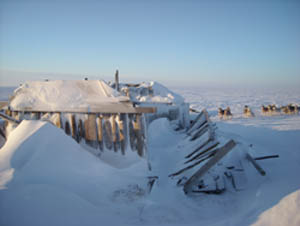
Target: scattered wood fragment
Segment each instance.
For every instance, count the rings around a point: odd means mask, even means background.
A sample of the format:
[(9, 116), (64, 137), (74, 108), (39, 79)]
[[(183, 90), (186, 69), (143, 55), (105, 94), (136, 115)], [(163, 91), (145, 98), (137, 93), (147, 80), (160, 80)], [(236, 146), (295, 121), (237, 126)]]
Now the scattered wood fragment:
[(154, 185), (156, 181), (157, 179), (158, 181), (158, 176), (149, 176), (148, 179), (148, 185), (147, 183), (148, 193), (150, 193), (151, 192)]
[(246, 154), (246, 159), (249, 160), (259, 173), (263, 176), (267, 175), (266, 174), (266, 173), (257, 163), (249, 153)]
[(279, 158), (279, 155), (269, 155), (271, 156), (267, 156), (257, 157), (253, 159), (255, 160), (261, 160), (273, 158)]

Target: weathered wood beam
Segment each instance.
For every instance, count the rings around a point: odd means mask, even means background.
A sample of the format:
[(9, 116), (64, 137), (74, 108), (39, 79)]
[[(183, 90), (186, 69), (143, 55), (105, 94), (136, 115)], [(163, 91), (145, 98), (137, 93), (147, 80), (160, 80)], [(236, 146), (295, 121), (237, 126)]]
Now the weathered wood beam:
[(255, 160), (261, 160), (273, 158), (279, 158), (279, 155), (269, 155), (271, 156), (267, 156), (257, 157), (253, 159)]
[(14, 118), (7, 115), (1, 112), (0, 113), (0, 117), (7, 121), (17, 124), (18, 124), (22, 121), (18, 120), (14, 119)]
[(210, 168), (211, 168), (225, 156), (228, 152), (232, 150), (233, 146), (234, 148), (236, 144), (233, 140), (231, 140), (228, 142), (216, 152), (216, 154), (211, 158), (195, 173), (188, 179), (184, 186), (184, 191), (186, 194), (190, 192), (193, 189), (191, 189), (195, 182), (198, 180), (207, 173)]
[(119, 72), (120, 71), (116, 70), (115, 77), (115, 88), (118, 92), (119, 90)]
[(111, 103), (107, 104), (104, 104), (100, 106), (83, 107), (74, 109), (49, 109), (45, 108), (37, 109), (26, 108), (22, 109), (16, 108), (17, 109), (12, 109), (13, 112), (29, 112), (36, 113), (34, 112), (51, 113), (74, 113), (85, 114), (106, 113), (155, 113), (157, 109), (155, 108), (157, 107), (134, 107), (128, 104), (122, 103)]
[(192, 158), (186, 161), (184, 164), (191, 162), (194, 160), (198, 159), (206, 153), (219, 145), (219, 142), (215, 142), (217, 143), (214, 143), (209, 146), (204, 150), (199, 153)]
[(202, 110), (201, 113), (197, 115), (197, 117), (192, 121), (192, 125), (191, 123), (189, 130), (187, 132), (188, 134), (190, 129), (191, 130), (193, 127), (197, 122), (203, 115), (204, 114)]
[(198, 165), (202, 162), (208, 159), (213, 156), (216, 152), (218, 150), (216, 150), (213, 152), (208, 156), (188, 166), (174, 173), (169, 175), (169, 177), (172, 177), (177, 176), (186, 171)]
[(263, 176), (267, 175), (266, 174), (266, 173), (256, 162), (248, 152), (246, 155), (246, 159), (249, 160), (259, 173)]

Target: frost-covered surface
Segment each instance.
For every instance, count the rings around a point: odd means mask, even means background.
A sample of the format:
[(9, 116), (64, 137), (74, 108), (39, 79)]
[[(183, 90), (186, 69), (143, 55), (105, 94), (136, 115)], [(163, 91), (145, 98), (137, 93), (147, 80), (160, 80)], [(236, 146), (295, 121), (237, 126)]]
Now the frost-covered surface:
[[(134, 87), (130, 88), (130, 97), (131, 97), (133, 101), (143, 102), (158, 103), (178, 104), (182, 104), (184, 102), (184, 98), (178, 94), (172, 91), (158, 82), (150, 81), (152, 82), (142, 82), (138, 87)], [(126, 90), (128, 88), (123, 88), (123, 90), (125, 89)]]
[(10, 104), (12, 109), (43, 109), (54, 110), (61, 109), (59, 110), (70, 109), (83, 108), (95, 105), (99, 106), (104, 103), (112, 103), (130, 100), (126, 97), (121, 95), (101, 80), (87, 80), (89, 81), (81, 80), (58, 80), (56, 81), (35, 81), (27, 82), (22, 85), (15, 91), (14, 96)]
[[(142, 159), (129, 167), (121, 169), (114, 168), (82, 149), (75, 141), (53, 126), (44, 122), (25, 121), (11, 133), (6, 144), (0, 151), (0, 225), (167, 225), (206, 225), (223, 226), (232, 225), (236, 226), (245, 225), (299, 225), (300, 199), (299, 201), (300, 185), (299, 175), (300, 169), (300, 115), (267, 117), (257, 114), (261, 104), (276, 103), (276, 104), (299, 103), (300, 93), (286, 91), (252, 92), (248, 95), (243, 95), (239, 92), (223, 90), (194, 90), (189, 88), (175, 90), (183, 95), (197, 109), (207, 108), (218, 128), (217, 134), (225, 139), (233, 139), (255, 156), (277, 154), (281, 157), (258, 162), (267, 173), (265, 177), (260, 176), (251, 165), (246, 163), (247, 173), (247, 185), (244, 190), (238, 191), (229, 190), (221, 195), (209, 195), (203, 194), (193, 197), (186, 197), (181, 190), (168, 176), (173, 171), (182, 150), (187, 147), (181, 144), (182, 134), (172, 131), (166, 118), (153, 121), (148, 130), (149, 156), (153, 170), (148, 173), (146, 161)], [(231, 121), (220, 121), (216, 116), (217, 106), (231, 106), (234, 116)], [(250, 119), (243, 118), (241, 114), (244, 103), (254, 108), (257, 117)], [(147, 195), (146, 176), (159, 176), (159, 182), (155, 184), (151, 193)]]

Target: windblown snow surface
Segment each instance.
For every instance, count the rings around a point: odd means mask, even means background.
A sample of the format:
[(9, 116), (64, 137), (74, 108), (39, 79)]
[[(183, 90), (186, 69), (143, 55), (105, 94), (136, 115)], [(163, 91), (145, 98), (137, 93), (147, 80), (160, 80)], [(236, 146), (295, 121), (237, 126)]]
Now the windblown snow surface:
[[(248, 146), (252, 145), (252, 154), (259, 156), (277, 153), (281, 158), (265, 160), (259, 162), (267, 173), (265, 177), (260, 176), (254, 168), (247, 174), (250, 178), (246, 188), (240, 191), (227, 191), (220, 195), (211, 195), (203, 194), (187, 197), (183, 192), (168, 176), (173, 170), (177, 152), (186, 147), (177, 145), (183, 134), (172, 131), (166, 118), (153, 121), (148, 130), (149, 158), (152, 164), (152, 171), (148, 171), (146, 160), (142, 159), (129, 167), (121, 169), (115, 168), (95, 157), (85, 150), (61, 130), (46, 122), (40, 121), (23, 121), (16, 129), (11, 132), (5, 145), (0, 150), (0, 226), (23, 225), (179, 225), (204, 225), (223, 226), (232, 225), (236, 226), (247, 225), (300, 225), (300, 115), (288, 116), (281, 115), (270, 117), (260, 115), (258, 110), (261, 104), (277, 104), (300, 103), (300, 92), (281, 90), (246, 90), (191, 88), (172, 89), (182, 95), (195, 108), (199, 110), (206, 108), (217, 126), (217, 133)], [(222, 121), (217, 118), (217, 108), (230, 106), (234, 115), (232, 120)], [(245, 104), (253, 108), (257, 117), (250, 119), (243, 118), (241, 113)], [(159, 179), (149, 195), (147, 191), (147, 176), (159, 176)]]

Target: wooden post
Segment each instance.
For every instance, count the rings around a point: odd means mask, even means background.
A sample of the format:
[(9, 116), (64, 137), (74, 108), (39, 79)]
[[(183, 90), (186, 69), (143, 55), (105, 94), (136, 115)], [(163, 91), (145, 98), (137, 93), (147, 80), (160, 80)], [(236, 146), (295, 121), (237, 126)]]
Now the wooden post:
[(124, 144), (125, 140), (124, 131), (124, 121), (122, 120), (122, 116), (117, 115), (119, 116), (117, 116), (119, 127), (119, 140), (122, 154), (125, 155), (125, 148)]
[(98, 146), (97, 138), (96, 123), (96, 114), (88, 114), (88, 116), (87, 121), (86, 119), (84, 124), (85, 132), (85, 139), (87, 144), (93, 147), (97, 148)]
[(102, 116), (99, 115), (96, 120), (97, 126), (97, 130), (98, 142), (100, 150), (104, 151), (103, 150), (103, 135), (102, 120)]
[(111, 122), (112, 134), (112, 140), (115, 153), (116, 152), (118, 151), (117, 138), (117, 132), (116, 117), (114, 113), (111, 118)]
[(54, 124), (56, 127), (61, 128), (62, 128), (61, 115), (61, 113), (56, 113), (55, 115)]
[(119, 90), (119, 72), (120, 71), (116, 70), (115, 77), (115, 88), (118, 92)]
[(65, 128), (65, 133), (68, 135), (72, 134), (71, 133), (70, 125), (68, 121), (65, 122), (65, 126), (64, 130)]
[(76, 122), (75, 114), (71, 114), (70, 118), (71, 130), (71, 134), (74, 139), (78, 142), (79, 142), (78, 139), (77, 129)]
[(78, 128), (78, 144), (81, 140), (81, 139), (85, 137), (85, 133), (83, 123), (81, 119), (79, 119)]
[(104, 125), (103, 136), (105, 145), (107, 149), (111, 150), (113, 145), (112, 138), (112, 131), (111, 124), (109, 118), (110, 120), (110, 116), (104, 116)]
[(137, 120), (133, 121), (134, 134), (135, 134), (137, 143), (136, 144), (136, 148), (138, 152), (138, 155), (142, 157), (144, 154), (144, 144), (142, 135), (141, 126), (141, 116), (140, 114), (136, 114), (136, 119)]
[(134, 124), (133, 114), (128, 114), (128, 117), (129, 121), (128, 119), (129, 135), (130, 146), (132, 150), (132, 151), (136, 151), (136, 139), (137, 141), (135, 133)]
[(246, 156), (247, 160), (249, 160), (259, 173), (263, 176), (267, 175), (266, 174), (266, 173), (256, 162), (252, 157), (253, 156), (250, 156), (247, 152)]

